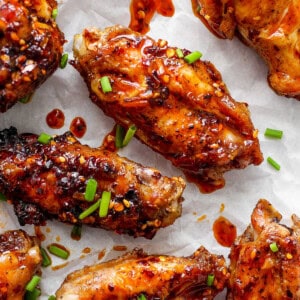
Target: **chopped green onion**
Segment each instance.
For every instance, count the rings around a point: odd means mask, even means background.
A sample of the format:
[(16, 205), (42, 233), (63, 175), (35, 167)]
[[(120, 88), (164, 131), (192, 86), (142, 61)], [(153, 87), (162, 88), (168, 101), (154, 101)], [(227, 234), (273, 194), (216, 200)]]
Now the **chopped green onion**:
[(281, 139), (283, 135), (283, 131), (269, 128), (266, 128), (264, 135), (268, 137), (277, 138), (277, 139)]
[(134, 135), (137, 129), (138, 128), (134, 125), (131, 125), (128, 129), (124, 138), (123, 143), (123, 147), (127, 146), (130, 141)]
[(79, 215), (79, 219), (82, 220), (91, 214), (95, 211), (97, 210), (100, 205), (101, 199), (100, 199), (85, 210)]
[(146, 296), (144, 294), (140, 294), (137, 298), (137, 300), (147, 300)]
[(31, 97), (31, 95), (26, 95), (28, 96), (25, 96), (22, 98), (18, 100), (20, 102), (24, 104), (28, 103)]
[(52, 263), (50, 258), (46, 250), (42, 247), (41, 246), (40, 250), (42, 258), (42, 265), (43, 267), (47, 267), (51, 265), (51, 263)]
[(61, 58), (60, 64), (60, 68), (63, 69), (66, 67), (68, 60), (68, 53), (64, 53)]
[(198, 60), (202, 57), (202, 53), (198, 51), (195, 51), (185, 56), (184, 58), (187, 63), (191, 64)]
[(32, 292), (36, 287), (39, 283), (41, 279), (41, 277), (37, 275), (34, 275), (31, 279), (27, 284), (26, 286), (26, 290)]
[(97, 190), (98, 183), (95, 179), (91, 178), (87, 181), (85, 192), (84, 195), (85, 200), (89, 201), (93, 201)]
[(71, 234), (72, 239), (79, 240), (81, 238), (82, 226), (81, 224), (77, 225), (78, 224), (74, 225), (72, 229)]
[(176, 49), (176, 53), (178, 57), (179, 58), (183, 58), (184, 56), (183, 51), (179, 48)]
[(279, 250), (277, 245), (276, 242), (274, 242), (270, 244), (270, 247), (271, 251), (275, 253), (275, 252), (279, 252), (277, 251)]
[(207, 286), (212, 286), (214, 282), (215, 276), (213, 274), (209, 274), (207, 277)]
[(52, 10), (52, 18), (55, 20), (58, 14), (58, 9), (56, 8)]
[(40, 289), (35, 288), (33, 291), (27, 291), (25, 294), (25, 300), (34, 300), (38, 299), (38, 298), (41, 294), (41, 293)]
[(46, 133), (41, 133), (38, 138), (38, 142), (42, 143), (43, 144), (47, 144), (52, 140), (52, 136)]
[(111, 198), (111, 192), (105, 191), (103, 191), (101, 201), (100, 203), (99, 214), (100, 217), (106, 217), (108, 213), (109, 205)]
[(0, 192), (0, 201), (6, 201), (7, 199), (5, 195)]
[(51, 294), (48, 298), (48, 300), (56, 300), (56, 296), (52, 295)]
[(281, 167), (280, 166), (275, 160), (270, 157), (268, 157), (267, 160), (268, 163), (274, 168), (279, 171)]
[(109, 77), (107, 76), (103, 76), (100, 80), (101, 87), (103, 92), (105, 93), (113, 91), (112, 90), (112, 88)]
[(48, 246), (48, 251), (52, 254), (58, 257), (63, 259), (67, 259), (69, 256), (69, 252), (53, 244), (52, 244)]
[(118, 148), (122, 148), (123, 146), (123, 141), (125, 134), (125, 130), (121, 125), (117, 124), (116, 128), (115, 145)]

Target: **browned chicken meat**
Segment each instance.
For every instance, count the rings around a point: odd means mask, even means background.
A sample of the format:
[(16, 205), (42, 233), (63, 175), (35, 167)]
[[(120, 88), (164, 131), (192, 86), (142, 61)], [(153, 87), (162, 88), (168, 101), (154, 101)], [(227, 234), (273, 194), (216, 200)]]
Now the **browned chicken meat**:
[[(44, 225), (47, 219), (55, 218), (61, 221), (76, 224), (85, 224), (135, 236), (153, 237), (159, 228), (172, 224), (181, 214), (182, 195), (185, 185), (183, 179), (179, 177), (167, 178), (155, 169), (144, 167), (125, 158), (120, 157), (116, 154), (99, 148), (91, 148), (78, 142), (70, 132), (56, 137), (48, 143), (44, 144), (38, 141), (38, 136), (31, 134), (18, 135), (16, 129), (12, 127), (0, 132), (0, 190), (14, 206), (15, 212), (21, 225), (27, 224)], [(110, 201), (102, 206), (99, 201), (104, 191), (111, 193)], [(93, 204), (96, 210), (92, 213), (85, 216), (86, 212)], [(103, 214), (99, 216), (100, 207), (108, 206), (107, 211), (102, 207)], [(95, 194), (91, 193), (94, 186)]]
[(300, 99), (300, 0), (279, 1), (263, 0), (237, 0), (233, 1), (229, 0), (192, 0), (194, 10), (196, 15), (219, 37), (232, 39), (235, 33), (244, 43), (256, 50), (260, 56), (264, 59), (269, 69), (268, 80), (271, 87), (280, 95)]
[(0, 299), (5, 300), (20, 300), (24, 299), (26, 285), (31, 280), (32, 276), (38, 272), (42, 261), (38, 243), (36, 238), (30, 236), (22, 230), (12, 230), (0, 234)]
[[(256, 132), (251, 121), (249, 111), (246, 104), (234, 101), (228, 92), (220, 74), (211, 63), (199, 60), (192, 63), (187, 62), (176, 54), (176, 48), (169, 47), (166, 41), (161, 40), (157, 42), (146, 36), (120, 26), (114, 26), (101, 31), (93, 28), (84, 30), (82, 34), (76, 35), (73, 48), (75, 59), (72, 63), (84, 78), (90, 91), (91, 99), (109, 116), (114, 118), (116, 122), (126, 127), (134, 123), (137, 128), (136, 137), (169, 160), (176, 166), (182, 169), (188, 179), (197, 183), (203, 192), (208, 192), (224, 186), (223, 173), (231, 169), (244, 168), (250, 164), (260, 165), (262, 158)], [(113, 91), (109, 92), (103, 91), (100, 80), (104, 76), (108, 76)], [(185, 55), (190, 54), (188, 50), (182, 50)]]
[(280, 213), (266, 200), (260, 200), (253, 211), (251, 218), (251, 223), (243, 234), (239, 237), (231, 248), (230, 259), (230, 270), (231, 274), (229, 288), (228, 299), (270, 299), (274, 300), (295, 299), (300, 299), (300, 219), (295, 215), (292, 216), (293, 224), (292, 228), (279, 223), (282, 217)]
[(29, 97), (34, 91), (38, 87), (57, 69), (60, 61), (63, 49), (64, 37), (58, 28), (52, 16), (53, 10), (57, 9), (57, 5), (56, 0), (0, 0), (0, 112), (4, 112), (18, 101)]
[(224, 258), (210, 253), (203, 247), (200, 247), (194, 254), (188, 257), (179, 257), (160, 255), (148, 255), (139, 249), (135, 249), (132, 253), (128, 253), (117, 259), (96, 265), (83, 268), (68, 275), (56, 294), (56, 299), (61, 300), (73, 299), (80, 300), (88, 299), (101, 300), (106, 300), (120, 299), (124, 300), (135, 299), (187, 299), (191, 300), (202, 299), (213, 299), (217, 294), (223, 290), (228, 279), (228, 274)]

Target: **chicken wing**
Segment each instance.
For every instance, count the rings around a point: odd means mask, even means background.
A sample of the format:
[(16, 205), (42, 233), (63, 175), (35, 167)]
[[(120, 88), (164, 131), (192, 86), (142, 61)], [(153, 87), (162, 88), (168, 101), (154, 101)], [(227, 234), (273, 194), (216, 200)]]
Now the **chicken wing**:
[(0, 112), (4, 112), (18, 101), (29, 97), (57, 68), (61, 59), (64, 41), (64, 36), (57, 26), (52, 16), (52, 11), (57, 8), (56, 0), (1, 0), (0, 3)]
[[(70, 132), (57, 136), (47, 144), (40, 143), (37, 136), (33, 134), (18, 135), (16, 129), (12, 127), (0, 132), (0, 191), (12, 202), (17, 216), (21, 225), (27, 224), (44, 225), (47, 219), (55, 218), (61, 221), (76, 224), (81, 223), (135, 236), (153, 237), (159, 228), (172, 224), (181, 214), (182, 195), (185, 185), (183, 179), (179, 177), (170, 178), (163, 176), (158, 170), (145, 167), (119, 156), (112, 152), (97, 148), (91, 148), (86, 145), (81, 145)], [(99, 216), (99, 209), (86, 217), (80, 217), (83, 212), (98, 201), (103, 191), (108, 191), (112, 194), (107, 215), (102, 217)], [(85, 200), (85, 196), (87, 184), (91, 178), (97, 182), (96, 193), (94, 199)]]
[[(141, 141), (168, 159), (176, 166), (182, 169), (190, 180), (198, 183), (202, 192), (208, 192), (224, 186), (223, 172), (235, 168), (244, 168), (250, 164), (260, 165), (262, 158), (256, 131), (253, 127), (248, 109), (246, 104), (234, 101), (229, 94), (218, 72), (211, 63), (199, 60), (191, 64), (187, 63), (184, 59), (177, 56), (176, 49), (168, 46), (166, 41), (161, 41), (156, 42), (150, 38), (120, 26), (113, 26), (102, 31), (95, 29), (85, 29), (83, 33), (75, 36), (73, 51), (75, 59), (72, 63), (84, 78), (90, 91), (90, 98), (109, 116), (125, 127), (135, 123), (137, 128), (136, 137)], [(104, 93), (98, 81), (104, 76), (109, 76), (112, 87), (112, 92)], [(190, 53), (184, 49), (184, 54)]]
[[(124, 300), (135, 299), (141, 299), (142, 295), (147, 299), (187, 299), (191, 300), (202, 299), (213, 299), (213, 297), (223, 290), (228, 279), (228, 274), (224, 258), (210, 253), (203, 247), (200, 247), (194, 254), (188, 257), (179, 257), (159, 255), (148, 255), (140, 249), (136, 249), (131, 253), (126, 254), (120, 258), (96, 265), (83, 268), (68, 275), (56, 294), (57, 299), (61, 300), (70, 299), (82, 300), (86, 299), (105, 300), (120, 299)], [(210, 276), (211, 280), (206, 279)]]
[(230, 270), (231, 274), (228, 291), (228, 299), (270, 299), (274, 300), (295, 299), (300, 299), (300, 223), (298, 218), (294, 214), (292, 217), (294, 224), (292, 228), (286, 226), (279, 223), (282, 217), (280, 213), (266, 200), (260, 200), (253, 211), (251, 218), (251, 223), (246, 230), (236, 241), (232, 247), (230, 254)]
[(194, 10), (196, 15), (219, 37), (232, 39), (235, 33), (244, 42), (255, 50), (264, 60), (269, 68), (268, 81), (273, 90), (279, 94), (288, 97), (293, 97), (300, 100), (300, 0), (279, 1), (267, 0), (228, 0), (192, 0)]
[(24, 296), (27, 283), (31, 280), (32, 276), (39, 271), (42, 259), (40, 254), (39, 245), (36, 239), (30, 236), (22, 230), (12, 230), (0, 234), (0, 299), (5, 300), (22, 300)]

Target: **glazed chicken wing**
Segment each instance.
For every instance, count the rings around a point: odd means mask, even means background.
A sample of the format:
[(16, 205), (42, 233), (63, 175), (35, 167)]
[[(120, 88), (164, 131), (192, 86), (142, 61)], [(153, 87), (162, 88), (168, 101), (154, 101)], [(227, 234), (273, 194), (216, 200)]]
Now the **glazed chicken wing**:
[(228, 299), (269, 299), (273, 300), (300, 299), (300, 223), (299, 218), (295, 215), (291, 216), (295, 225), (291, 228), (279, 223), (282, 217), (280, 213), (266, 200), (260, 200), (253, 211), (251, 218), (251, 224), (242, 235), (236, 241), (232, 247), (230, 255), (230, 266), (231, 278), (230, 276)]
[(4, 112), (19, 100), (23, 100), (31, 95), (58, 67), (61, 57), (63, 49), (64, 37), (57, 26), (52, 16), (52, 11), (57, 8), (56, 0), (0, 0), (0, 112)]
[[(33, 134), (18, 135), (15, 127), (0, 132), (0, 191), (12, 202), (17, 216), (21, 225), (27, 224), (44, 225), (47, 219), (55, 218), (61, 221), (76, 224), (85, 224), (135, 236), (153, 237), (158, 229), (172, 224), (181, 214), (182, 195), (185, 185), (183, 179), (178, 177), (169, 178), (162, 175), (158, 170), (145, 167), (105, 150), (81, 145), (70, 132), (56, 137), (47, 144), (40, 143), (37, 136)], [(81, 213), (96, 203), (101, 197), (103, 191), (111, 192), (111, 198), (109, 204), (107, 215), (100, 217), (98, 209), (90, 215), (82, 217)], [(95, 198), (86, 200), (87, 186), (90, 178), (97, 182)]]
[(22, 230), (12, 230), (0, 234), (0, 299), (5, 300), (20, 300), (24, 299), (25, 289), (26, 285), (31, 279), (34, 274), (38, 272), (42, 261), (38, 243), (36, 239), (30, 236)]
[(260, 56), (264, 59), (269, 69), (268, 80), (271, 87), (280, 95), (288, 97), (293, 97), (300, 100), (300, 0), (277, 1), (267, 0), (197, 0), (192, 0), (195, 13), (217, 36), (224, 38), (232, 38), (235, 33), (240, 37), (242, 41), (257, 51)]
[[(140, 299), (143, 294), (145, 299), (187, 299), (191, 300), (202, 299), (213, 299), (215, 295), (223, 290), (228, 278), (228, 274), (224, 257), (210, 254), (204, 247), (200, 247), (194, 254), (189, 257), (179, 257), (159, 255), (147, 255), (141, 249), (136, 249), (131, 253), (126, 254), (120, 258), (103, 263), (81, 269), (68, 275), (56, 294), (57, 300), (65, 300), (69, 299), (84, 300), (88, 299), (101, 300), (106, 300), (120, 299), (124, 300), (135, 299)], [(207, 280), (208, 276), (212, 278), (211, 282)]]
[[(262, 158), (256, 131), (253, 127), (248, 109), (246, 104), (235, 102), (229, 94), (219, 73), (211, 63), (199, 60), (190, 64), (176, 55), (176, 48), (169, 47), (166, 41), (161, 41), (156, 42), (150, 38), (120, 26), (113, 26), (102, 31), (95, 29), (85, 29), (82, 34), (76, 35), (73, 48), (75, 59), (72, 63), (84, 78), (90, 91), (91, 99), (108, 115), (125, 127), (135, 123), (137, 128), (136, 137), (154, 150), (160, 153), (178, 167), (182, 169), (190, 180), (198, 183), (203, 192), (208, 192), (224, 186), (223, 173), (231, 169), (244, 168), (250, 164), (260, 165)], [(104, 93), (99, 81), (104, 76), (109, 76), (113, 92)], [(184, 55), (190, 53), (184, 49)]]

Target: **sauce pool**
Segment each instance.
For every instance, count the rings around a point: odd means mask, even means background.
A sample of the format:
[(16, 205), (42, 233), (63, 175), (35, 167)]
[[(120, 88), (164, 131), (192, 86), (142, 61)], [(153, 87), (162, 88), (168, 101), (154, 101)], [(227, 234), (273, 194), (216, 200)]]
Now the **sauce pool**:
[(54, 109), (50, 112), (47, 114), (46, 118), (46, 122), (49, 127), (55, 129), (59, 129), (63, 127), (64, 125), (65, 120), (65, 116), (63, 112), (59, 109), (55, 108), (57, 109)]
[(213, 233), (215, 238), (219, 244), (225, 247), (231, 247), (231, 246), (236, 238), (237, 237), (237, 233), (236, 226), (229, 221), (229, 220), (222, 216), (221, 216), (214, 222), (213, 227)]
[(85, 134), (87, 129), (87, 125), (84, 119), (80, 117), (75, 117), (72, 121), (70, 125), (70, 130), (73, 134), (74, 136), (78, 138), (82, 138)]

